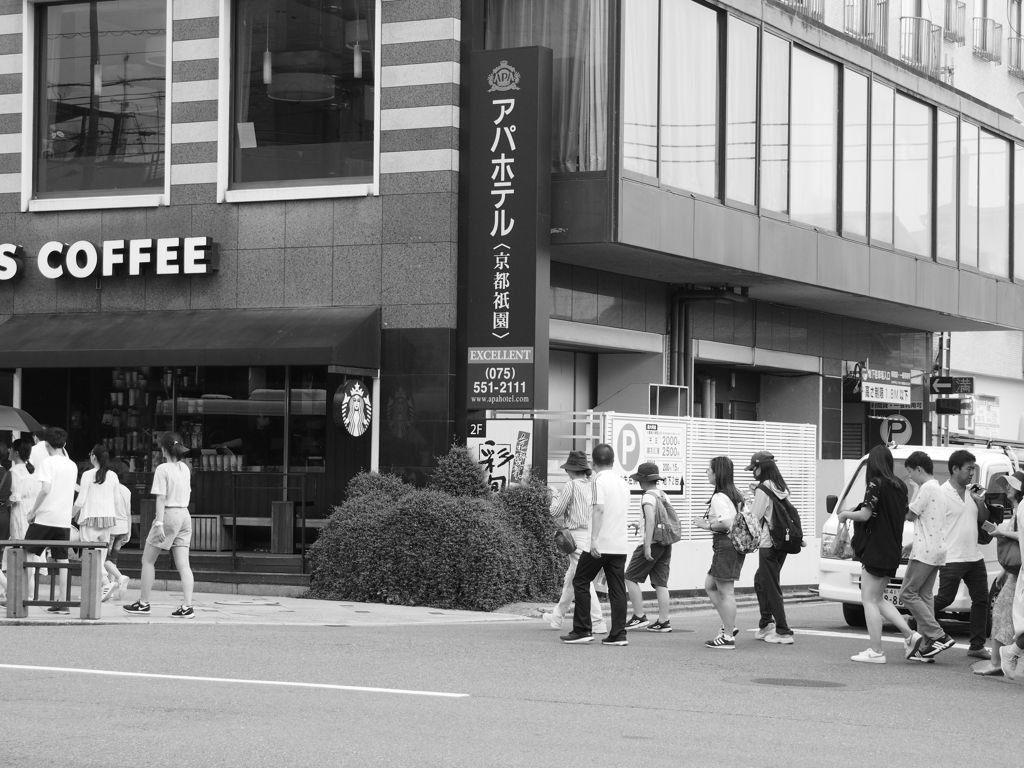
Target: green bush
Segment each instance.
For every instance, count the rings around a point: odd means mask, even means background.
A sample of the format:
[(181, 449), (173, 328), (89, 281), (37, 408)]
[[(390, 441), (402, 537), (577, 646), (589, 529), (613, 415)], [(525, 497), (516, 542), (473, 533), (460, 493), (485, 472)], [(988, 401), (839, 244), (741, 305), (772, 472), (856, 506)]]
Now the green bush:
[(414, 487), (403, 482), (401, 478), (393, 474), (382, 474), (375, 472), (360, 472), (351, 479), (346, 489), (346, 498), (348, 499), (374, 492), (391, 494), (397, 497), (414, 490)]
[(457, 497), (484, 498), (490, 496), (491, 492), (483, 469), (473, 457), (468, 447), (454, 444), (446, 455), (437, 457), (438, 464), (430, 479), (430, 488)]
[(525, 551), (524, 595), (521, 599), (530, 600), (544, 600), (553, 598), (559, 594), (565, 571), (568, 565), (568, 558), (554, 546), (553, 539), (557, 527), (550, 514), (551, 491), (542, 481), (532, 480), (527, 483), (509, 486), (496, 496), (505, 518), (518, 529)]

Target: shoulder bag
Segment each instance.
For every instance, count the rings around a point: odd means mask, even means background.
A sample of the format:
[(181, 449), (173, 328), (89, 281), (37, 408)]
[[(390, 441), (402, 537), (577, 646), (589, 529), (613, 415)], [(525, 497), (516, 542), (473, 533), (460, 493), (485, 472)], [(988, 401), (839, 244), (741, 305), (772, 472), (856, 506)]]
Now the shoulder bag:
[[(997, 559), (1001, 567), (1009, 573), (1015, 575), (1019, 575), (1022, 566), (1020, 542), (1015, 540), (1003, 537), (999, 537), (997, 541)], [(1017, 531), (1018, 529), (1016, 512), (1015, 511), (1013, 530)]]

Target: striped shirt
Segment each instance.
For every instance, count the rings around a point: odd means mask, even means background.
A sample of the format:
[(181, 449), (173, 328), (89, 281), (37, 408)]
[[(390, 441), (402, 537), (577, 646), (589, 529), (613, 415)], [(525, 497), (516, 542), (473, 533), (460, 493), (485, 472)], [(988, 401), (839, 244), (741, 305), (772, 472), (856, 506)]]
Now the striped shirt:
[(588, 479), (573, 479), (566, 484), (552, 507), (551, 514), (558, 523), (557, 517), (564, 516), (564, 526), (571, 530), (589, 530), (591, 525), (592, 509), (594, 494), (592, 481)]

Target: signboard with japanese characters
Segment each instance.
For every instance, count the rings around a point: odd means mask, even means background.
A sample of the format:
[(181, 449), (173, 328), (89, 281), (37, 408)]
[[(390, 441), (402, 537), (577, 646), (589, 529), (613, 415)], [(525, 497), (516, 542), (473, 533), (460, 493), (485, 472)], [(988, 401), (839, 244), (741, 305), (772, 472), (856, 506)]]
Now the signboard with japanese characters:
[(678, 490), (680, 477), (685, 473), (686, 422), (678, 420), (659, 419), (655, 416), (648, 419), (624, 418), (608, 416), (605, 437), (615, 454), (615, 471), (624, 477), (633, 490), (639, 491), (638, 483), (630, 479), (641, 463), (652, 462), (658, 465), (661, 474), (665, 479), (663, 487), (670, 491)]
[(550, 131), (552, 55), (550, 49), (535, 47), (471, 53), (470, 162), (463, 172), (469, 174), (466, 349), (469, 410), (524, 410), (547, 407), (547, 390), (550, 217)]
[(522, 483), (529, 478), (533, 447), (533, 420), (510, 420), (490, 419), (485, 422), (482, 435), (468, 437), (467, 444), (470, 452), (484, 471), (492, 491), (498, 492), (511, 484)]
[(910, 371), (898, 371), (878, 370), (865, 368), (862, 373), (861, 398), (863, 402), (875, 402), (906, 406), (911, 405), (911, 379), (912, 375)]

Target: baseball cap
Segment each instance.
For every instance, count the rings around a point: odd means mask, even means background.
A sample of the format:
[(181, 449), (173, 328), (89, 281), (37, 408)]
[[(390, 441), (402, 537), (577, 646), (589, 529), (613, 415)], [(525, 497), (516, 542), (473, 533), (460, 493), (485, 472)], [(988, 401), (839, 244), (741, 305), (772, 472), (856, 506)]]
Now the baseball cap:
[(749, 465), (746, 467), (746, 471), (752, 471), (755, 467), (768, 462), (774, 462), (775, 458), (772, 453), (765, 451), (757, 451), (752, 456)]

